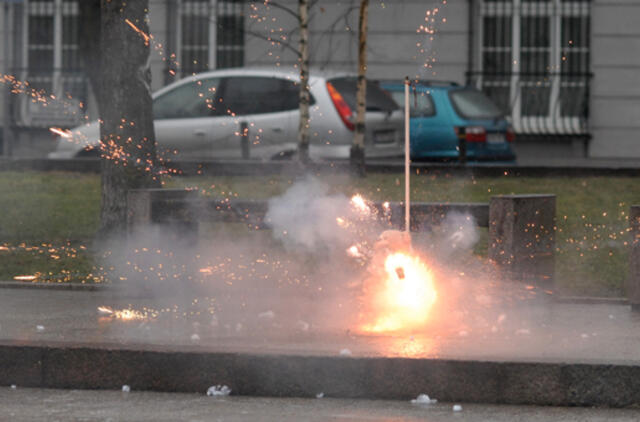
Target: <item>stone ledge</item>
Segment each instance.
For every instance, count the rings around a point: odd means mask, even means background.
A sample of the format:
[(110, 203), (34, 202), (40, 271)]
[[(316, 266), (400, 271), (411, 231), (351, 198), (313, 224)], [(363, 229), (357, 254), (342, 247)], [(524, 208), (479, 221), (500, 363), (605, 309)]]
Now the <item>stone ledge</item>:
[(239, 353), (216, 353), (190, 348), (180, 351), (175, 348), (105, 345), (101, 347), (77, 344), (12, 342), (0, 344), (0, 385), (15, 384), (22, 387), (92, 389), (119, 389), (125, 384), (136, 390), (204, 393), (210, 385), (226, 384), (238, 395), (282, 397), (313, 397), (321, 391), (328, 397), (370, 399), (388, 399), (407, 400), (423, 393), (447, 402), (575, 406), (633, 407), (640, 405), (640, 365), (634, 362), (614, 364), (492, 361), (283, 355), (263, 355)]

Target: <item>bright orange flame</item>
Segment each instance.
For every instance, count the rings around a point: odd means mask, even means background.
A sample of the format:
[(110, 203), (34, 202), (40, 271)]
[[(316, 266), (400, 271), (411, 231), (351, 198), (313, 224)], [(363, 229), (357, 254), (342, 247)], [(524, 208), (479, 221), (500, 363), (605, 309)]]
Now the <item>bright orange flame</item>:
[(419, 257), (399, 252), (391, 254), (387, 257), (384, 264), (385, 274), (385, 279), (374, 301), (376, 320), (373, 324), (365, 324), (361, 329), (366, 332), (375, 333), (407, 331), (411, 331), (422, 327), (428, 322), (429, 313), (437, 298), (437, 292), (434, 285), (432, 273)]

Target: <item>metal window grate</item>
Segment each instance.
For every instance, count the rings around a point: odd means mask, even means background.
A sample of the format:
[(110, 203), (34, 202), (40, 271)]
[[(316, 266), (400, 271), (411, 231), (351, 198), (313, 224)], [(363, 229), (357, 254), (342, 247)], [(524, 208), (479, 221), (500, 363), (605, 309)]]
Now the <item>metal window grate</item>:
[[(19, 80), (28, 82), (28, 87), (22, 95), (11, 96), (12, 119), (16, 125), (29, 127), (74, 126), (83, 121), (84, 112), (79, 105), (87, 102), (88, 90), (88, 81), (84, 71), (84, 65), (79, 53), (80, 29), (78, 0), (27, 0), (22, 3), (16, 3), (12, 11), (14, 46), (14, 65), (10, 71)], [(31, 94), (32, 89), (48, 101), (36, 100), (36, 96)]]
[(590, 66), (590, 28), (591, 0), (472, 0), (471, 19), (472, 38), (469, 82), (484, 91), (502, 107), (510, 118), (517, 133), (528, 135), (552, 135), (589, 136), (588, 124), (589, 110), (589, 85), (592, 76)]
[(242, 0), (176, 0), (174, 7), (178, 16), (173, 23), (169, 21), (169, 30), (175, 32), (175, 44), (179, 65), (172, 69), (178, 75), (185, 76), (211, 69), (243, 66), (244, 62), (244, 4)]

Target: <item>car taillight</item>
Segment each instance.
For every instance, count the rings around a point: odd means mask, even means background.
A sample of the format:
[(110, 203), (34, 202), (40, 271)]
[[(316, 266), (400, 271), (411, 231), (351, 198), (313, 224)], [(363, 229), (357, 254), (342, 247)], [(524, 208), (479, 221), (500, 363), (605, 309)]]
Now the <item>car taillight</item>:
[(485, 128), (481, 126), (471, 126), (467, 127), (456, 127), (455, 130), (458, 138), (467, 142), (486, 142), (487, 138), (487, 134)]
[(508, 142), (514, 142), (516, 137), (515, 131), (514, 131), (512, 127), (508, 127), (506, 133), (505, 137)]
[(355, 129), (355, 125), (353, 121), (353, 114), (351, 109), (342, 96), (330, 82), (327, 82), (327, 88), (332, 101), (341, 119), (348, 129), (352, 131)]

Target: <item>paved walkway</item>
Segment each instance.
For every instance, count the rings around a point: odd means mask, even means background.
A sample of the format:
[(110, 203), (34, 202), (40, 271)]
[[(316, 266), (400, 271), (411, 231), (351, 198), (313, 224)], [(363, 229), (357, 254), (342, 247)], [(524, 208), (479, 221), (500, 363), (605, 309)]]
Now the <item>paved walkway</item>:
[[(357, 334), (347, 326), (339, 326), (339, 320), (322, 325), (335, 310), (329, 304), (325, 315), (320, 304), (303, 303), (301, 298), (286, 298), (276, 293), (271, 299), (263, 292), (256, 291), (254, 298), (244, 297), (238, 302), (216, 303), (215, 317), (193, 306), (175, 307), (161, 305), (149, 299), (122, 297), (109, 291), (88, 292), (33, 289), (0, 289), (0, 342), (42, 342), (96, 344), (115, 344), (137, 348), (168, 346), (172, 349), (188, 348), (199, 351), (322, 356), (397, 357), (528, 362), (611, 363), (626, 365), (640, 365), (640, 316), (631, 312), (629, 306), (612, 304), (518, 303), (481, 314), (461, 315), (456, 325), (432, 327), (432, 331), (400, 336), (370, 336)], [(126, 321), (98, 311), (99, 306), (108, 306), (114, 310), (128, 309), (149, 315), (157, 312), (158, 316)], [(262, 307), (251, 305), (257, 299), (265, 303)], [(298, 303), (290, 308), (286, 303)]]
[(504, 406), (469, 404), (460, 404), (460, 411), (453, 411), (453, 403), (438, 403), (431, 405), (418, 405), (405, 401), (318, 399), (289, 399), (234, 397), (208, 397), (203, 394), (193, 394), (105, 391), (27, 389), (19, 387), (15, 389), (0, 388), (0, 419), (16, 421), (122, 421), (175, 421), (179, 420), (200, 421), (260, 421), (264, 422), (317, 421), (428, 422), (512, 422), (516, 421), (539, 422), (587, 422), (622, 421), (635, 422), (640, 418), (640, 411), (635, 410), (520, 406)]

